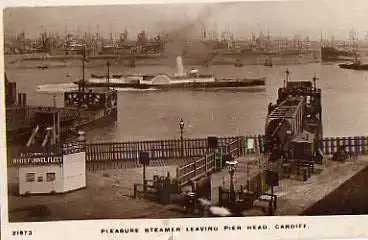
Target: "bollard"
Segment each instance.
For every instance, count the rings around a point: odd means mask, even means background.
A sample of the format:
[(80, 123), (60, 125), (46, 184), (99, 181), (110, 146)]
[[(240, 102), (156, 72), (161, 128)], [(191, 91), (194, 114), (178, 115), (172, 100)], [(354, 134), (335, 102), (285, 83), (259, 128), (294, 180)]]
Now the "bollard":
[(268, 214), (269, 216), (273, 216), (274, 215), (273, 208), (273, 201), (272, 200), (267, 203), (269, 203), (268, 206)]
[(133, 196), (135, 200), (137, 197), (137, 184), (134, 184), (134, 195)]
[(196, 181), (192, 181), (191, 183), (192, 191), (193, 192), (195, 193), (197, 190), (197, 182)]
[(185, 206), (186, 212), (187, 212), (190, 213), (188, 212), (194, 213), (196, 208), (195, 203), (196, 205), (196, 201), (195, 197), (196, 199), (195, 193), (191, 192), (187, 193), (186, 193), (184, 197), (185, 197)]
[(307, 178), (308, 180), (311, 176), (311, 170), (310, 165), (307, 165), (306, 169), (307, 173)]
[(307, 181), (308, 177), (307, 169), (306, 168), (302, 168), (303, 177), (303, 181)]
[(277, 209), (277, 195), (272, 196), (274, 197), (274, 208), (276, 212)]
[(219, 196), (218, 200), (219, 198), (218, 203), (220, 207), (223, 206), (223, 198), (222, 197), (223, 193), (222, 195), (223, 190), (221, 186), (219, 186)]

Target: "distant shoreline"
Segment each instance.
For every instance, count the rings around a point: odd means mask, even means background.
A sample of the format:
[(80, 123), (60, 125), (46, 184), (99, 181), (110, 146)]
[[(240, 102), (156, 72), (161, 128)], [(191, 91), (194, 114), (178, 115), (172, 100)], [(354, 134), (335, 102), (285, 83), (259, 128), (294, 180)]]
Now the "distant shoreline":
[[(9, 69), (19, 69), (46, 68), (59, 68), (78, 67), (82, 65), (81, 60), (81, 56), (77, 55), (57, 55), (45, 57), (46, 56), (34, 56), (12, 55), (5, 55), (5, 67)], [(206, 67), (223, 65), (226, 66), (235, 66), (235, 64), (239, 63), (244, 66), (264, 65), (265, 60), (267, 57), (262, 55), (256, 56), (226, 56), (220, 56), (214, 59), (207, 64), (205, 64), (204, 58), (200, 56), (198, 57), (183, 57), (184, 66), (185, 65)], [(109, 60), (112, 65), (121, 65), (125, 67), (130, 67), (131, 59), (129, 56), (121, 57), (113, 55), (100, 55), (87, 58), (86, 67), (101, 67), (106, 65), (106, 61)], [(295, 55), (278, 55), (272, 57), (272, 65), (296, 65), (320, 62), (320, 59), (315, 58), (310, 55), (301, 55), (303, 56)], [(174, 64), (176, 58), (163, 56), (157, 57), (150, 56), (145, 58), (141, 56), (140, 58), (135, 60), (135, 67), (144, 66), (168, 66)]]

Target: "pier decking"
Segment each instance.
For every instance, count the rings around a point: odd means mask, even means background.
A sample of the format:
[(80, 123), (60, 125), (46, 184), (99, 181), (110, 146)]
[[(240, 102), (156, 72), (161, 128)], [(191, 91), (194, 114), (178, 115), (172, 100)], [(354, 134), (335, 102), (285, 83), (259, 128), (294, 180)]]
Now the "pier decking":
[[(8, 162), (8, 174), (10, 221), (20, 221), (90, 219), (109, 218), (127, 218), (152, 217), (159, 218), (196, 216), (185, 213), (180, 206), (173, 204), (164, 205), (143, 199), (134, 199), (134, 185), (143, 183), (142, 166), (139, 162), (139, 152), (144, 151), (149, 153), (150, 163), (147, 169), (146, 179), (153, 179), (154, 175), (165, 176), (169, 173), (170, 177), (175, 179), (183, 190), (194, 180), (198, 180), (202, 177), (211, 174), (212, 187), (211, 196), (212, 204), (217, 205), (219, 201), (219, 187), (228, 188), (230, 183), (228, 170), (222, 166), (217, 168), (219, 161), (215, 155), (220, 153), (221, 157), (232, 155), (239, 163), (235, 173), (234, 182), (236, 191), (250, 182), (266, 168), (262, 157), (264, 150), (264, 136), (260, 135), (252, 136), (219, 137), (217, 150), (209, 149), (208, 138), (190, 139), (178, 139), (134, 142), (92, 143), (86, 145), (87, 188), (67, 195), (56, 195), (21, 197), (17, 196), (14, 192), (18, 181), (16, 171), (17, 165), (9, 157)], [(275, 192), (278, 197), (276, 215), (299, 215), (318, 202), (368, 165), (368, 138), (364, 136), (356, 137), (345, 137), (325, 138), (321, 140), (321, 150), (324, 154), (326, 159), (338, 151), (346, 151), (351, 159), (346, 162), (337, 162), (329, 160), (323, 165), (315, 165), (316, 172), (306, 181), (291, 179), (282, 179), (279, 186), (275, 188)], [(50, 211), (50, 215), (39, 217), (29, 217), (30, 212), (41, 205)], [(247, 211), (242, 214), (246, 216), (261, 215), (267, 215), (261, 211)], [(318, 172), (318, 167), (324, 169)]]
[[(187, 215), (179, 206), (170, 204), (165, 206), (148, 200), (140, 199), (132, 199), (134, 183), (142, 182), (142, 168), (130, 168), (128, 169), (108, 169), (87, 173), (87, 188), (76, 192), (69, 193), (67, 197), (63, 195), (45, 196), (18, 197), (10, 192), (9, 197), (10, 221), (34, 221), (41, 220), (36, 217), (30, 218), (27, 215), (32, 208), (43, 205), (50, 209), (50, 215), (42, 218), (42, 220), (58, 220), (114, 218), (118, 219), (141, 218), (153, 218), (195, 217), (195, 215)], [(328, 160), (323, 171), (315, 173), (307, 182), (288, 179), (281, 180), (280, 186), (275, 188), (275, 192), (278, 196), (278, 204), (276, 215), (299, 215), (332, 192), (337, 191), (340, 185), (347, 181), (359, 172), (368, 167), (368, 156), (361, 155), (344, 163)], [(237, 158), (240, 164), (235, 174), (235, 186), (238, 190), (241, 184), (245, 185), (247, 179), (252, 175), (256, 174), (259, 170), (255, 155), (250, 155)], [(216, 204), (218, 200), (218, 186), (229, 186), (229, 175), (227, 169), (212, 174), (212, 203)], [(147, 168), (148, 178), (152, 178), (153, 175), (166, 175), (168, 171), (174, 176), (177, 165)], [(8, 171), (9, 186), (16, 184), (16, 171), (11, 167)], [(253, 214), (245, 212), (245, 215), (251, 216)], [(360, 214), (356, 212), (352, 214)]]

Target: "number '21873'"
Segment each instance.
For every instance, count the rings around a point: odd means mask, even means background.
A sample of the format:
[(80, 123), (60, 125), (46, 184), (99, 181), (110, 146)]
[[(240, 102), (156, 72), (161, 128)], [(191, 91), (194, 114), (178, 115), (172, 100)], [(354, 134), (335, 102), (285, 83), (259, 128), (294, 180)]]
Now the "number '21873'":
[(12, 232), (12, 236), (30, 236), (32, 235), (32, 231), (30, 230), (15, 230), (13, 231)]

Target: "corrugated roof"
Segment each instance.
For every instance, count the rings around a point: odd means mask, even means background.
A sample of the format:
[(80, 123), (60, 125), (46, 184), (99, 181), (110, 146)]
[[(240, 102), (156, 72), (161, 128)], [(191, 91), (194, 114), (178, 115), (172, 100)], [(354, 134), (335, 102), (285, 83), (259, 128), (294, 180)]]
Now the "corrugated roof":
[(291, 99), (287, 99), (284, 101), (271, 112), (268, 117), (271, 118), (293, 118), (299, 106), (302, 102), (302, 99), (300, 98), (289, 98)]

